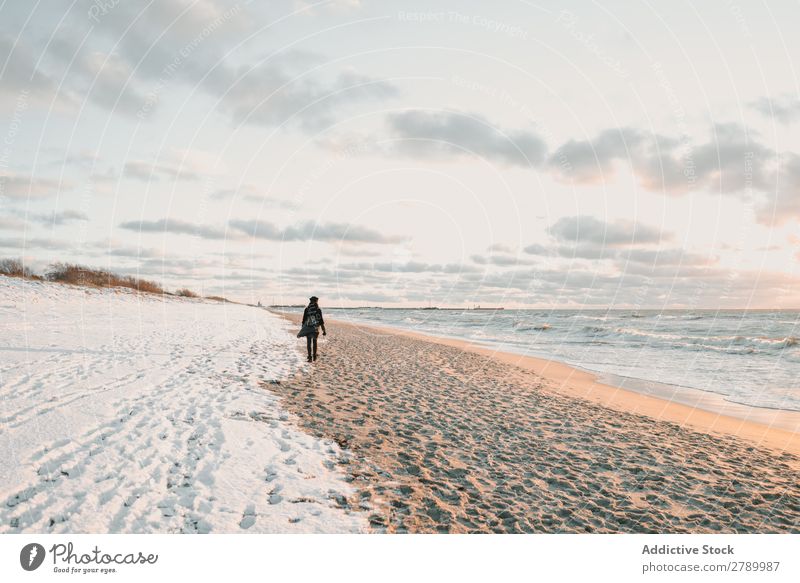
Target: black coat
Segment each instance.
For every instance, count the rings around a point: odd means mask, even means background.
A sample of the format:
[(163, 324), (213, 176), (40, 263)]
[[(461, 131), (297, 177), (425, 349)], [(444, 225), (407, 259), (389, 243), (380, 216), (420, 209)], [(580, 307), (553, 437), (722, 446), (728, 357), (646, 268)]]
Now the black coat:
[(304, 326), (313, 326), (316, 328), (320, 326), (324, 327), (324, 322), (322, 312), (317, 303), (311, 303), (304, 309), (302, 324)]

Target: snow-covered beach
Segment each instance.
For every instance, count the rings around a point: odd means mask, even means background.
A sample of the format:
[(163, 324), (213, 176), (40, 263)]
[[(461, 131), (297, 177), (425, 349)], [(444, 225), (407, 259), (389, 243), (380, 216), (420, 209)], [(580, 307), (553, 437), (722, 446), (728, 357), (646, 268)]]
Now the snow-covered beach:
[(332, 331), (315, 364), (304, 363), (303, 342), (295, 338), (297, 316), (284, 316), (251, 306), (202, 299), (140, 293), (128, 289), (83, 287), (0, 276), (0, 446), (0, 533), (577, 532), (797, 532), (798, 464), (795, 436), (766, 426), (748, 434), (750, 424), (654, 399), (655, 411), (642, 405), (647, 398), (612, 389), (613, 403), (594, 399), (595, 382), (553, 365), (542, 371), (519, 356), (470, 348), (462, 343), (329, 320)]
[(142, 532), (359, 532), (367, 529), (366, 513), (350, 509), (345, 500), (354, 492), (337, 464), (345, 455), (334, 442), (310, 437), (296, 428), (290, 415), (280, 407), (277, 397), (262, 387), (296, 375), (305, 365), (284, 320), (263, 310), (237, 304), (136, 293), (125, 289), (96, 289), (0, 277), (0, 442), (3, 454), (0, 464), (0, 532), (80, 533), (85, 532), (137, 533)]

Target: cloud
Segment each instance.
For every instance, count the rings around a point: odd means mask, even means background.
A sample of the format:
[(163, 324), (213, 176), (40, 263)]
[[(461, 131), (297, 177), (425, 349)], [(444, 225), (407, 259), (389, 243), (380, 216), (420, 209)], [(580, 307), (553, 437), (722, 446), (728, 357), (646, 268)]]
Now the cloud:
[(236, 188), (231, 188), (219, 189), (212, 193), (210, 198), (216, 200), (223, 200), (230, 199), (241, 200), (262, 205), (266, 207), (277, 208), (291, 210), (296, 210), (300, 208), (300, 204), (294, 201), (281, 199), (267, 195), (263, 190), (252, 184), (245, 184)]
[(383, 253), (376, 249), (367, 249), (360, 245), (349, 245), (348, 242), (343, 242), (344, 244), (340, 246), (337, 252), (339, 255), (353, 257), (380, 257)]
[(367, 77), (351, 71), (345, 71), (328, 79), (324, 70), (310, 75), (302, 73), (298, 74), (279, 62), (260, 63), (254, 67), (242, 67), (236, 70), (221, 68), (208, 77), (205, 83), (206, 89), (220, 99), (220, 107), (238, 123), (244, 123), (273, 126), (285, 124), (296, 125), (312, 133), (332, 124), (336, 113), (342, 108), (362, 101), (386, 99), (398, 95), (398, 89), (391, 83)]
[(322, 3), (311, 0), (295, 0), (294, 4), (302, 8), (303, 15), (315, 15), (324, 10), (330, 12), (352, 10), (362, 7), (361, 0), (332, 0)]
[(105, 109), (128, 116), (139, 115), (156, 107), (158, 99), (151, 88), (163, 89), (169, 82), (187, 82), (194, 87), (212, 64), (220, 61), (244, 27), (236, 26), (247, 22), (239, 3), (234, 3), (232, 9), (226, 10), (225, 4), (212, 0), (185, 2), (181, 0), (164, 0), (157, 3), (135, 0), (114, 3), (110, 7), (93, 0), (77, 0), (70, 8), (66, 6), (37, 11), (36, 16), (43, 31), (39, 43), (44, 67), (54, 72), (54, 76), (68, 66), (69, 74), (65, 76), (62, 91), (71, 95), (76, 102), (88, 100)]
[(525, 247), (523, 250), (526, 254), (551, 258), (584, 259), (590, 259), (594, 260), (611, 258), (615, 256), (617, 252), (615, 248), (611, 246), (600, 245), (588, 243), (572, 244), (557, 244), (549, 246), (536, 243)]
[(781, 157), (775, 179), (775, 183), (772, 189), (756, 208), (756, 219), (759, 223), (770, 226), (783, 224), (792, 218), (800, 219), (800, 154), (789, 153)]
[(94, 0), (78, 0), (70, 5), (33, 6), (23, 4), (5, 9), (0, 27), (6, 31), (0, 54), (10, 51), (11, 39), (30, 17), (36, 17), (38, 35), (30, 35), (32, 46), (15, 48), (14, 70), (4, 72), (0, 91), (18, 93), (20, 88), (37, 89), (49, 97), (57, 93), (77, 105), (87, 100), (107, 110), (145, 120), (158, 110), (161, 101), (175, 85), (183, 85), (211, 97), (221, 110), (237, 122), (278, 126), (293, 117), (296, 127), (313, 130), (330, 123), (343, 107), (369, 99), (382, 99), (397, 94), (397, 88), (388, 82), (367, 77), (348, 69), (331, 72), (320, 55), (309, 59), (306, 51), (286, 50), (255, 58), (241, 40), (274, 21), (274, 13), (254, 3), (231, 0), (161, 0), (155, 3), (145, 0), (105, 3)]
[(648, 190), (670, 194), (682, 194), (691, 190), (706, 189), (722, 193), (740, 192), (750, 189), (763, 189), (768, 185), (769, 167), (774, 160), (774, 153), (759, 142), (757, 133), (735, 124), (717, 124), (712, 129), (709, 141), (696, 146), (688, 141), (645, 132), (632, 128), (621, 128), (604, 130), (591, 140), (569, 140), (557, 149), (548, 159), (548, 166), (558, 180), (582, 183), (599, 183), (609, 181), (614, 175), (618, 161), (626, 161), (642, 187)]
[(255, 61), (242, 58), (241, 40), (245, 34), (266, 23), (263, 11), (246, 3), (205, 0), (189, 3), (179, 0), (165, 0), (156, 6), (146, 2), (136, 3), (124, 9), (117, 7), (101, 18), (94, 29), (120, 45), (119, 55), (137, 71), (134, 81), (144, 88), (149, 87), (144, 113), (157, 105), (169, 84), (182, 83), (199, 89), (216, 100), (219, 108), (237, 123), (276, 126), (293, 119), (292, 125), (309, 130), (316, 130), (332, 122), (339, 110), (351, 104), (370, 99), (383, 99), (397, 94), (397, 88), (390, 83), (363, 76), (349, 69), (332, 75), (324, 67), (307, 74), (308, 69), (323, 63), (322, 57), (301, 51), (286, 50)]
[(64, 211), (53, 211), (50, 213), (40, 213), (24, 214), (26, 218), (44, 225), (53, 226), (60, 226), (82, 221), (88, 221), (89, 217), (84, 212), (70, 210)]
[(563, 217), (554, 223), (547, 231), (559, 241), (580, 244), (588, 244), (602, 246), (626, 246), (640, 244), (657, 244), (665, 239), (669, 239), (672, 235), (665, 234), (660, 230), (640, 223), (624, 220), (616, 220), (609, 223), (590, 216), (579, 216)]
[(229, 222), (230, 227), (250, 236), (257, 238), (286, 242), (293, 241), (312, 241), (378, 243), (384, 244), (397, 243), (404, 241), (406, 237), (385, 235), (377, 231), (361, 226), (343, 223), (318, 223), (310, 221), (282, 228), (278, 227), (273, 223), (257, 220), (233, 220)]
[(204, 239), (221, 240), (237, 238), (238, 233), (232, 233), (225, 229), (202, 225), (198, 225), (176, 219), (165, 219), (167, 218), (154, 221), (132, 221), (124, 222), (119, 225), (120, 228), (141, 233), (147, 232), (152, 233), (164, 233), (183, 234), (197, 236)]
[(340, 301), (368, 302), (376, 304), (384, 304), (402, 301), (406, 299), (405, 296), (390, 292), (385, 293), (365, 291), (354, 290), (344, 293), (340, 292), (330, 294), (327, 296), (336, 298)]
[(57, 251), (63, 252), (71, 247), (70, 241), (45, 238), (0, 238), (0, 248), (6, 248), (13, 249), (15, 253), (23, 252), (28, 250), (35, 249)]
[[(25, 106), (28, 99), (32, 99), (45, 102), (51, 101), (55, 97), (57, 84), (48, 76), (39, 70), (36, 65), (36, 59), (26, 42), (5, 34), (0, 34), (0, 59), (3, 63), (2, 74), (0, 78), (0, 102), (6, 107), (14, 108), (11, 100), (19, 100), (16, 107)], [(3, 17), (5, 20), (7, 10), (3, 9)]]
[(509, 254), (491, 254), (487, 256), (478, 255), (476, 254), (471, 256), (472, 261), (478, 264), (483, 265), (508, 266), (516, 266), (534, 263), (528, 259)]
[(26, 226), (26, 222), (14, 217), (0, 217), (0, 230), (24, 230)]
[(146, 181), (155, 181), (163, 179), (190, 181), (196, 181), (205, 178), (215, 178), (225, 170), (225, 165), (218, 153), (208, 152), (198, 149), (168, 148), (155, 159), (151, 160), (136, 159), (128, 161), (124, 164), (124, 174), (131, 178)]
[(553, 253), (557, 256), (570, 259), (587, 259), (596, 260), (613, 258), (616, 254), (616, 250), (611, 246), (601, 245), (590, 243), (581, 243), (573, 245), (561, 245), (553, 249)]
[[(607, 222), (586, 215), (563, 217), (548, 228), (547, 232), (555, 243), (551, 245), (536, 243), (526, 246), (523, 250), (526, 254), (554, 258), (601, 260), (609, 260), (623, 271), (632, 271), (627, 267), (629, 263), (649, 264), (653, 267), (661, 267), (671, 265), (709, 265), (716, 262), (717, 258), (692, 253), (680, 248), (662, 248), (663, 243), (672, 239), (673, 235), (656, 228), (638, 222), (623, 220)], [(645, 268), (636, 268), (641, 271)]]
[(537, 243), (534, 243), (523, 248), (523, 252), (527, 254), (534, 255), (543, 256), (551, 254), (551, 248), (545, 246)]
[(9, 213), (14, 216), (0, 217), (0, 229), (13, 230), (24, 230), (26, 225), (26, 221), (31, 221), (48, 226), (60, 226), (69, 224), (79, 221), (88, 221), (88, 216), (84, 213), (72, 210), (60, 211), (53, 211), (49, 213), (34, 213), (18, 209), (9, 209)]
[(556, 179), (575, 183), (599, 183), (608, 181), (615, 176), (617, 161), (628, 161), (633, 172), (637, 175), (642, 186), (650, 190), (669, 192), (685, 192), (691, 179), (691, 162), (686, 160), (686, 151), (679, 140), (656, 134), (648, 134), (634, 128), (623, 127), (601, 131), (591, 140), (569, 140), (559, 147), (549, 158), (547, 164)]
[(800, 118), (800, 99), (792, 95), (786, 95), (780, 97), (770, 98), (766, 97), (762, 97), (750, 103), (749, 107), (765, 116), (769, 119), (787, 125), (792, 123)]
[(487, 251), (492, 252), (498, 252), (503, 253), (510, 254), (514, 253), (514, 248), (508, 245), (499, 243), (491, 244), (487, 249)]
[[(649, 191), (678, 195), (693, 191), (706, 191), (739, 196), (757, 203), (757, 221), (763, 224), (780, 224), (792, 218), (800, 218), (800, 155), (791, 152), (779, 154), (762, 143), (758, 133), (739, 124), (714, 124), (707, 141), (694, 145), (686, 139), (673, 138), (628, 127), (603, 130), (590, 140), (568, 140), (548, 156), (544, 167), (558, 180), (596, 184), (612, 179), (620, 162), (626, 162), (642, 187)], [(504, 134), (478, 116), (414, 110), (390, 115), (388, 121), (392, 134), (401, 141), (392, 150), (425, 159), (434, 156), (447, 157), (474, 154), (512, 165), (538, 166), (546, 153), (545, 143), (530, 131)]]
[(598, 184), (612, 179), (621, 163), (626, 163), (643, 189), (678, 196), (695, 190), (734, 195), (757, 202), (757, 220), (764, 224), (779, 224), (791, 218), (800, 218), (800, 156), (791, 152), (779, 154), (762, 143), (759, 133), (738, 124), (722, 123), (712, 126), (708, 140), (693, 144), (687, 137), (675, 138), (627, 127), (605, 129), (589, 140), (568, 140), (547, 156), (544, 141), (530, 131), (501, 132), (480, 117), (448, 112), (431, 112), (413, 110), (389, 115), (387, 121), (392, 135), (400, 141), (391, 150), (417, 157), (452, 157), (473, 154), (512, 165), (528, 167), (544, 167), (558, 180), (587, 184)]
[(393, 148), (399, 152), (415, 157), (456, 157), (468, 155), (476, 155), (495, 162), (528, 168), (540, 166), (544, 160), (547, 148), (544, 140), (535, 133), (527, 130), (500, 130), (480, 115), (449, 112), (411, 111), (390, 114), (387, 119), (390, 130), (397, 142)]
[(46, 198), (57, 194), (62, 191), (72, 188), (72, 184), (68, 182), (17, 174), (8, 172), (4, 173), (0, 170), (0, 197), (5, 197), (22, 200)]
[(423, 262), (409, 261), (407, 262), (384, 262), (345, 264), (337, 266), (338, 270), (353, 271), (361, 273), (369, 273), (373, 272), (388, 273), (426, 273), (449, 274), (453, 275), (463, 273), (474, 273), (482, 271), (472, 265), (460, 263), (438, 264), (434, 264)]
[(558, 178), (582, 183), (595, 182), (614, 174), (613, 163), (618, 160), (631, 159), (640, 152), (648, 137), (634, 128), (604, 129), (593, 140), (569, 140), (559, 147), (548, 159), (548, 165), (555, 173)]
[(157, 249), (126, 245), (116, 240), (107, 240), (91, 244), (91, 247), (99, 251), (104, 255), (126, 258), (152, 259), (164, 257), (164, 253)]
[(609, 178), (617, 161), (627, 160), (642, 186), (651, 191), (676, 194), (700, 190), (738, 196), (755, 203), (757, 222), (766, 225), (780, 225), (791, 219), (800, 219), (800, 155), (792, 152), (778, 153), (760, 142), (760, 134), (736, 124), (718, 124), (713, 127), (708, 141), (695, 146), (655, 135), (648, 135), (629, 128), (602, 131), (594, 140), (581, 142), (569, 141), (548, 159), (548, 165), (558, 178), (574, 180), (578, 182), (596, 182)]
[(148, 162), (141, 160), (134, 160), (125, 163), (124, 170), (125, 176), (145, 181), (159, 180), (163, 178), (178, 180), (185, 180), (190, 181), (199, 180), (201, 177), (200, 173), (190, 167), (171, 163), (158, 163)]
[(343, 242), (375, 243), (386, 244), (404, 242), (406, 237), (385, 235), (365, 227), (342, 223), (317, 223), (310, 221), (284, 227), (279, 227), (268, 221), (236, 219), (229, 221), (227, 229), (218, 227), (194, 224), (182, 220), (165, 218), (153, 221), (131, 221), (120, 223), (120, 228), (137, 232), (185, 234), (212, 240), (240, 239), (244, 236), (283, 242), (308, 241)]
[[(108, 110), (127, 115), (132, 117), (144, 107), (147, 101), (147, 96), (135, 77), (134, 70), (135, 64), (122, 59), (118, 54), (111, 54), (95, 51), (84, 54), (78, 54), (74, 60), (67, 46), (64, 55), (70, 58), (70, 75), (73, 80), (83, 78), (87, 97), (94, 103)], [(54, 50), (58, 51), (57, 45)]]
[(75, 32), (83, 32), (87, 27), (93, 37), (111, 40), (122, 58), (135, 65), (136, 72), (142, 79), (149, 80), (177, 78), (195, 83), (207, 72), (211, 64), (218, 64), (233, 46), (240, 42), (244, 34), (255, 29), (259, 24), (255, 18), (256, 14), (239, 1), (213, 0), (160, 0), (157, 4), (144, 0), (131, 0), (115, 3), (112, 9), (106, 10), (95, 0), (78, 0), (79, 6), (72, 14)]
[(716, 124), (713, 129), (710, 141), (693, 149), (691, 156), (696, 168), (695, 173), (697, 186), (716, 192), (728, 193), (752, 190), (764, 190), (770, 187), (772, 170), (777, 158), (775, 153), (758, 141), (759, 133), (734, 124)]
[(41, 151), (53, 157), (41, 165), (44, 167), (60, 169), (69, 167), (89, 172), (95, 172), (97, 167), (101, 163), (101, 158), (99, 152), (88, 149), (83, 149), (76, 151), (69, 151), (63, 147), (55, 146), (50, 146)]
[[(229, 279), (239, 279), (227, 270), (222, 272), (222, 265), (216, 261), (199, 258), (157, 257), (155, 258), (143, 258), (139, 270), (144, 273), (182, 278), (200, 279), (213, 278), (222, 281)], [(253, 278), (252, 272), (248, 277)], [(262, 270), (250, 270), (254, 272)]]
[(617, 257), (623, 265), (632, 262), (647, 264), (654, 266), (672, 266), (676, 265), (691, 266), (699, 266), (712, 265), (718, 262), (718, 258), (713, 256), (692, 253), (680, 248), (673, 249), (630, 249), (620, 252)]

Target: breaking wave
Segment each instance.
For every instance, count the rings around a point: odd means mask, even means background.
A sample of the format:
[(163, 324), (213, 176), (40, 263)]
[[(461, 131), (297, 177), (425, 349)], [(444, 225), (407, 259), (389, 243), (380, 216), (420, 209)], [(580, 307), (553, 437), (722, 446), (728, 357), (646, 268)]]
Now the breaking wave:
[(800, 345), (800, 338), (793, 336), (771, 338), (771, 337), (739, 335), (709, 336), (700, 336), (673, 334), (660, 332), (652, 332), (638, 329), (617, 327), (613, 328), (597, 326), (584, 326), (584, 330), (591, 335), (604, 337), (615, 336), (621, 339), (640, 340), (648, 339), (674, 345), (675, 346), (697, 347), (713, 349), (720, 348), (736, 348), (737, 353), (743, 351), (738, 349), (753, 348), (751, 352), (759, 349), (764, 350), (780, 350)]

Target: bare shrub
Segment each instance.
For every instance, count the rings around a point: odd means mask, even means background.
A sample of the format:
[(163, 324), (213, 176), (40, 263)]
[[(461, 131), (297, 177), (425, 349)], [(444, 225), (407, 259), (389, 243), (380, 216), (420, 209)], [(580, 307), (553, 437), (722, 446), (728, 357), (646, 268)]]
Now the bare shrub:
[(120, 287), (126, 287), (138, 290), (139, 291), (147, 293), (160, 294), (164, 294), (164, 289), (158, 284), (152, 281), (139, 279), (128, 276), (129, 277), (122, 278), (123, 283), (115, 284)]
[(193, 298), (198, 298), (199, 296), (198, 294), (186, 288), (181, 289), (177, 290), (175, 295), (182, 297)]
[(21, 259), (2, 259), (0, 262), (0, 274), (12, 277), (31, 278), (35, 278), (34, 273), (29, 268), (25, 266)]

